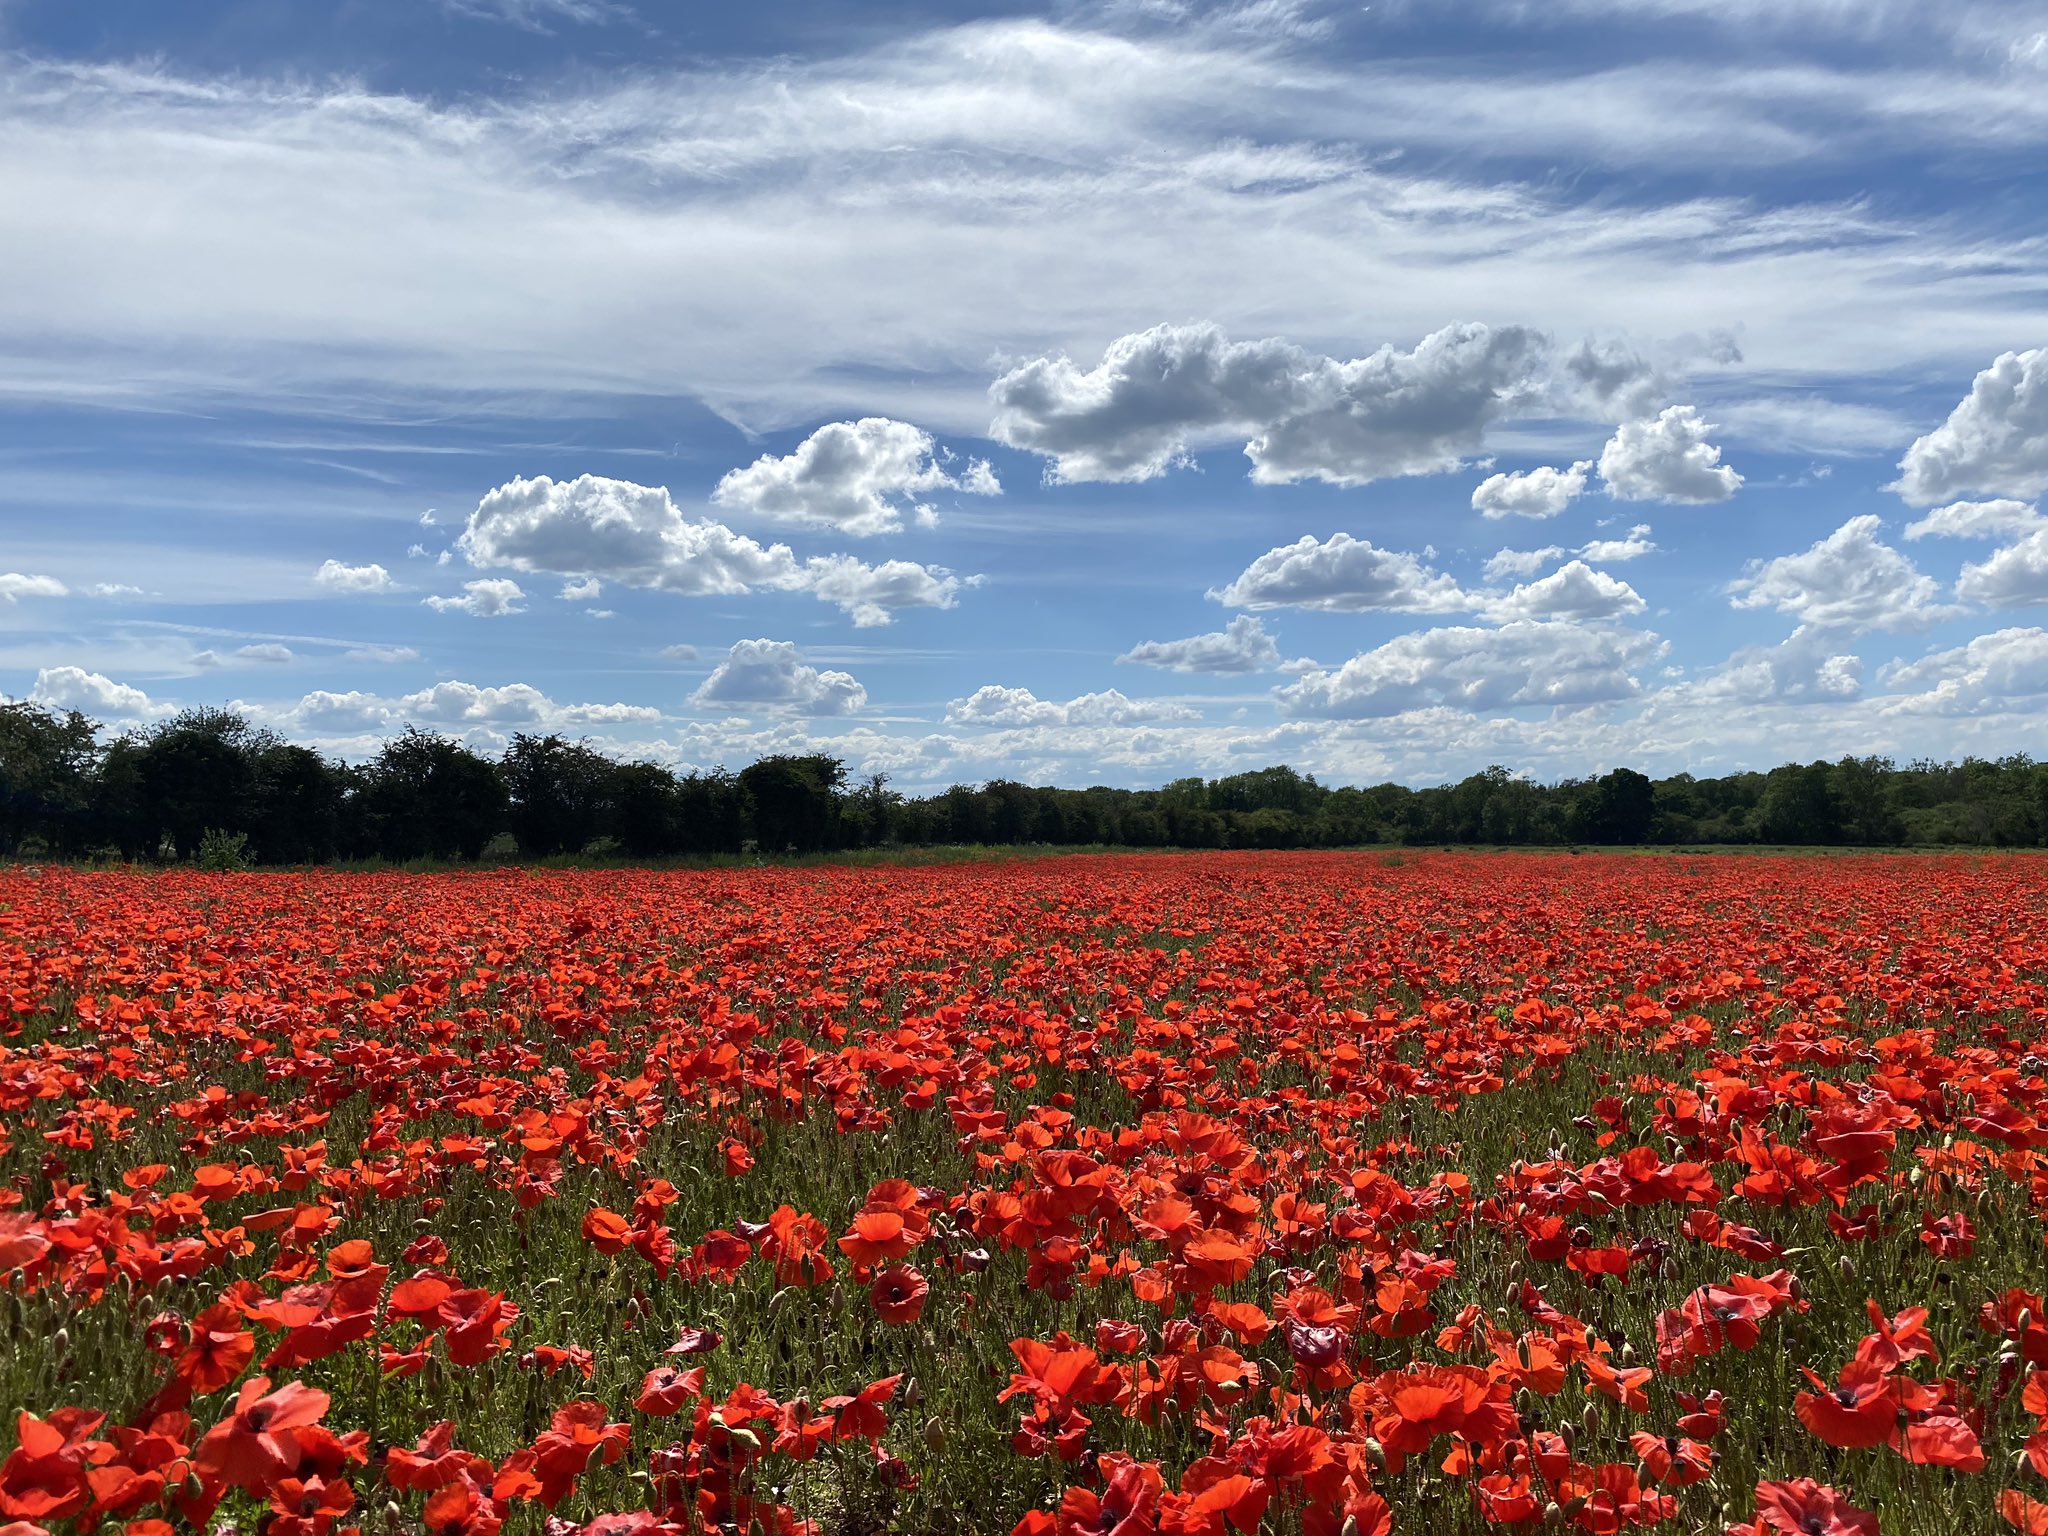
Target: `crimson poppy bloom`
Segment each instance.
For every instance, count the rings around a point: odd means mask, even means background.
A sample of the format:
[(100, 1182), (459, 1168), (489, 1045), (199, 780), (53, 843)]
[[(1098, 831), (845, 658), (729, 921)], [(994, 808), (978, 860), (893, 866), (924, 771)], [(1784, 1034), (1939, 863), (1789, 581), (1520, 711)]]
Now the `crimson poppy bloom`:
[(921, 1318), (930, 1288), (925, 1278), (915, 1267), (900, 1263), (886, 1266), (878, 1272), (869, 1289), (870, 1300), (881, 1321), (894, 1325), (911, 1324)]

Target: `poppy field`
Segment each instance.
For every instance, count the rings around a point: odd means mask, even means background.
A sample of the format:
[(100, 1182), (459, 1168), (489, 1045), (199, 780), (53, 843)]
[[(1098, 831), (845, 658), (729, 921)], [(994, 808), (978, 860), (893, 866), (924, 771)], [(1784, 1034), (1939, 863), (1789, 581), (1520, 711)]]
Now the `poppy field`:
[(0, 873), (0, 1523), (0, 1535), (248, 1536), (655, 1536), (703, 1532), (1238, 1536), (1558, 1530), (1796, 1536), (2048, 1535), (2048, 862), (2029, 858), (1677, 858), (1283, 853), (1060, 858), (950, 866), (635, 872), (152, 874), (22, 868)]

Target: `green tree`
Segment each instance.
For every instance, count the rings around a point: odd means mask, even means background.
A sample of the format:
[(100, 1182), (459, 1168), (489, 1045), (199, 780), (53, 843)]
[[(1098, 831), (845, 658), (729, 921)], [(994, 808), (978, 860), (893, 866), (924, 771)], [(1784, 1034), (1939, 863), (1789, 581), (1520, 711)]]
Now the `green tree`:
[(51, 854), (77, 852), (85, 840), (94, 776), (100, 757), (94, 722), (75, 710), (57, 713), (31, 701), (0, 703), (0, 854), (14, 855), (33, 842)]

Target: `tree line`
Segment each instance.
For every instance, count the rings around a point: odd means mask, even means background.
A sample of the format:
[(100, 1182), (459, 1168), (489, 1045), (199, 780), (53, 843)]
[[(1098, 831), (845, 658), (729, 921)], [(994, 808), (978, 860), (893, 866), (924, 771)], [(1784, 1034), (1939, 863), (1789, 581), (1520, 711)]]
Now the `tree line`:
[(193, 861), (215, 865), (607, 856), (638, 860), (936, 845), (1091, 844), (1137, 847), (1274, 848), (1392, 845), (2048, 845), (2048, 765), (2023, 756), (1955, 763), (1853, 757), (1704, 779), (1685, 774), (1654, 780), (1629, 768), (1543, 785), (1495, 767), (1442, 786), (1327, 786), (1284, 765), (1207, 780), (1187, 777), (1151, 790), (1049, 788), (999, 780), (906, 798), (881, 775), (850, 781), (845, 763), (828, 755), (771, 755), (736, 771), (676, 773), (654, 762), (618, 760), (562, 735), (517, 734), (495, 759), (445, 736), (410, 728), (364, 763), (341, 762), (222, 709), (196, 709), (112, 738), (82, 713), (0, 702), (0, 856)]

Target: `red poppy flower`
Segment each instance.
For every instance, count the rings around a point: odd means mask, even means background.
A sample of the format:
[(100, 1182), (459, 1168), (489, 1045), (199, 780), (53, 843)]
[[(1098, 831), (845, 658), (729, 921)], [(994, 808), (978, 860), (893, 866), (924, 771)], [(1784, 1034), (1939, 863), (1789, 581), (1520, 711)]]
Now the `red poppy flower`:
[(1756, 1491), (1759, 1524), (1784, 1536), (1880, 1536), (1876, 1515), (1853, 1506), (1835, 1489), (1802, 1477), (1779, 1481), (1759, 1481)]
[(869, 1296), (876, 1313), (884, 1323), (899, 1325), (913, 1323), (921, 1317), (928, 1295), (928, 1282), (916, 1268), (903, 1264), (891, 1264), (880, 1270), (870, 1287)]
[(302, 1458), (300, 1443), (291, 1431), (316, 1424), (329, 1407), (329, 1394), (293, 1381), (272, 1392), (269, 1378), (258, 1376), (243, 1382), (233, 1412), (207, 1432), (198, 1449), (196, 1463), (201, 1471), (247, 1491), (262, 1491), (297, 1468)]

